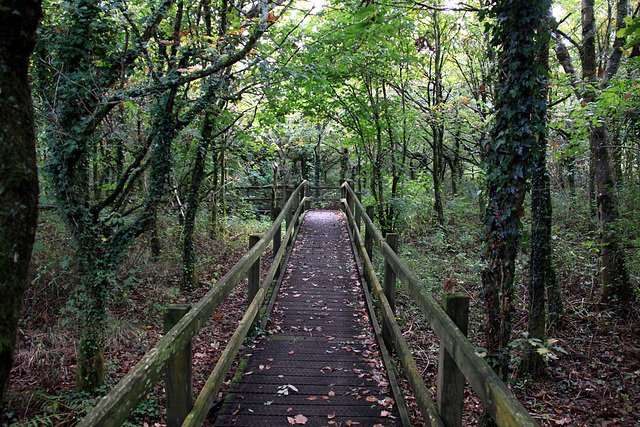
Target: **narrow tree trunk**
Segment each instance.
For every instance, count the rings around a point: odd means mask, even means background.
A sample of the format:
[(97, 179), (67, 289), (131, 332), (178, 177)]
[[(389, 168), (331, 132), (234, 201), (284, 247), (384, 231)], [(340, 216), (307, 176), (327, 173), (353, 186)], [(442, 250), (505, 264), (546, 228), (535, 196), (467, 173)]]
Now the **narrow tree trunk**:
[(203, 127), (201, 139), (197, 144), (196, 151), (194, 154), (194, 163), (191, 173), (191, 181), (187, 201), (187, 205), (185, 217), (183, 249), (183, 272), (182, 291), (192, 291), (198, 284), (198, 280), (196, 266), (196, 256), (194, 244), (194, 238), (196, 219), (200, 201), (199, 196), (209, 146), (212, 134), (212, 126), (210, 113), (206, 113), (203, 122)]
[(616, 223), (619, 217), (617, 198), (615, 192), (615, 181), (613, 168), (606, 130), (604, 126), (591, 129), (590, 139), (594, 150), (594, 157), (596, 161), (596, 172), (597, 204), (600, 221), (601, 257), (602, 265), (602, 284), (601, 303), (613, 303), (619, 306), (633, 299), (634, 295), (631, 285), (624, 254), (619, 241), (618, 233), (615, 229)]
[(37, 26), (42, 14), (40, 1), (28, 0), (10, 0), (3, 2), (0, 11), (0, 160), (0, 228), (0, 323), (0, 420), (4, 413), (4, 395), (8, 385), (9, 375), (13, 361), (15, 338), (24, 292), (28, 284), (29, 266), (37, 222), (38, 206), (38, 175), (36, 161), (33, 109), (28, 76), (29, 59), (34, 47)]

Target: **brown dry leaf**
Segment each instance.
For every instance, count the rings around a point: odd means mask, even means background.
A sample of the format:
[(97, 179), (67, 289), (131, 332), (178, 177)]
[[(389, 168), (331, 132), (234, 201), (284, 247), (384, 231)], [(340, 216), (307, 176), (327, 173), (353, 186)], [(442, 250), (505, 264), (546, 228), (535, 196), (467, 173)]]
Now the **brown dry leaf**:
[(322, 399), (327, 400), (329, 400), (329, 397), (327, 396), (322, 396), (321, 395)]
[(366, 399), (367, 402), (376, 402), (379, 400), (376, 397), (372, 396), (367, 396)]
[(328, 396), (332, 397), (335, 396), (335, 392), (332, 390), (328, 392)]
[(336, 414), (335, 412), (328, 414), (327, 417), (328, 419), (332, 419), (335, 418)]
[(306, 424), (308, 420), (304, 415), (300, 414), (299, 414), (294, 417), (287, 417), (288, 422), (293, 425), (298, 424)]
[(254, 371), (250, 371), (248, 372), (247, 372), (243, 375), (247, 376), (252, 374), (253, 372)]
[(309, 396), (311, 397), (307, 397), (306, 400), (308, 400), (312, 401), (317, 399), (317, 396)]
[(385, 427), (381, 424), (376, 424), (372, 427)]
[(380, 417), (387, 417), (391, 415), (391, 412), (384, 410), (382, 410), (380, 414)]
[(292, 351), (289, 351), (288, 354), (290, 355), (294, 354), (294, 353), (293, 349)]
[(289, 413), (294, 409), (290, 407), (290, 408), (287, 409), (286, 412)]
[(358, 425), (360, 424), (360, 422), (356, 422), (351, 420), (347, 420), (345, 423), (347, 426)]
[(264, 370), (265, 368), (265, 366), (261, 364), (260, 366), (259, 364), (259, 370)]

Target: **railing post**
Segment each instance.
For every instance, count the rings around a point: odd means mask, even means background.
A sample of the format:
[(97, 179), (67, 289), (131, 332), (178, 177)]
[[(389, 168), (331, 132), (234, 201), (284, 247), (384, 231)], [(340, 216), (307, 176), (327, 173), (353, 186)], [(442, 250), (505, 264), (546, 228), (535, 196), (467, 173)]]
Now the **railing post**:
[[(281, 236), (281, 232), (282, 228), (280, 223), (274, 234), (272, 247), (272, 255), (274, 260), (280, 248), (282, 239)], [(281, 208), (277, 207), (272, 207), (271, 212), (271, 221), (273, 222), (277, 219), (281, 212)], [(276, 277), (278, 274), (276, 272)]]
[[(385, 257), (384, 269), (383, 291), (395, 316), (396, 296), (396, 274), (395, 272)], [(391, 350), (394, 343), (391, 333), (391, 327), (383, 316), (382, 329), (382, 336), (388, 350)], [(389, 245), (394, 252), (397, 252), (398, 242), (398, 233), (388, 233), (386, 237), (387, 244)]]
[[(443, 422), (446, 427), (456, 427), (461, 426), (462, 422), (463, 404), (465, 381), (465, 377), (459, 369), (451, 356), (441, 344), (439, 356), (437, 391), (437, 410)], [(467, 335), (468, 324), (469, 296), (463, 293), (443, 294), (442, 304), (444, 310), (465, 336)]]
[[(373, 242), (373, 234), (371, 230), (367, 227), (365, 227), (365, 248), (370, 259), (373, 263), (373, 254), (372, 250)], [(366, 213), (373, 224), (374, 218), (374, 206), (366, 206)]]
[(305, 203), (304, 210), (309, 210), (310, 208), (310, 186), (308, 182), (307, 182), (304, 187), (304, 197), (306, 198)]
[[(248, 272), (248, 304), (250, 304), (257, 293), (259, 289), (260, 283), (261, 255), (259, 256), (254, 263), (250, 268)], [(259, 242), (261, 236), (257, 235), (249, 235), (249, 249), (250, 249)]]
[[(358, 231), (360, 231), (361, 221), (361, 212), (356, 208), (356, 204), (354, 202), (353, 211), (355, 220)], [(362, 193), (357, 191), (356, 196), (357, 200), (360, 201), (362, 200)]]
[[(167, 417), (167, 426), (172, 427), (181, 426), (184, 420), (191, 410), (193, 405), (192, 380), (192, 357), (191, 342), (181, 351), (169, 365), (166, 371), (165, 382), (167, 405), (166, 413)], [(181, 304), (175, 304), (167, 307), (164, 313), (164, 334), (168, 333), (190, 309), (191, 305)]]

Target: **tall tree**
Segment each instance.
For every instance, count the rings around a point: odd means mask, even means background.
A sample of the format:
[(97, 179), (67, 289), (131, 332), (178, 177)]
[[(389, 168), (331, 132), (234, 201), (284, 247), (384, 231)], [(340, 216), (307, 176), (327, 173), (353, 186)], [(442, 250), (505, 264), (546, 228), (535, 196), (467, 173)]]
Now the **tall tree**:
[(531, 171), (532, 155), (539, 137), (544, 133), (544, 120), (540, 120), (539, 109), (546, 110), (541, 81), (544, 77), (541, 68), (538, 45), (548, 6), (548, 0), (499, 0), (492, 3), (490, 15), (496, 18), (492, 30), (492, 42), (500, 51), (500, 60), (497, 66), (498, 91), (496, 99), (496, 114), (490, 130), (490, 139), (485, 148), (486, 197), (485, 214), (485, 267), (481, 273), (486, 314), (485, 337), (488, 359), (504, 379), (509, 375), (509, 358), (508, 345), (510, 340), (514, 309), (513, 304), (515, 263), (521, 240), (520, 229), (524, 198), (528, 188), (528, 181)]
[[(113, 286), (115, 270), (129, 245), (151, 225), (159, 205), (166, 198), (172, 166), (172, 150), (174, 137), (187, 126), (217, 97), (224, 82), (223, 78), (206, 79), (200, 90), (190, 91), (190, 83), (217, 74), (245, 58), (275, 19), (272, 11), (279, 3), (240, 1), (234, 5), (224, 1), (216, 5), (168, 0), (156, 2), (152, 11), (146, 5), (129, 5), (119, 1), (76, 0), (53, 5), (39, 58), (42, 69), (38, 74), (42, 99), (48, 101), (47, 130), (48, 155), (47, 166), (48, 176), (60, 210), (76, 242), (82, 279), (77, 292), (81, 314), (82, 331), (78, 347), (77, 388), (93, 391), (104, 381), (104, 358), (106, 307)], [(116, 107), (126, 108), (126, 102), (134, 99), (148, 99), (152, 107), (146, 139), (126, 156), (127, 164), (114, 183), (101, 194), (91, 190), (92, 175), (90, 165), (97, 160), (96, 144), (108, 136), (103, 124)], [(188, 34), (201, 26), (190, 24), (204, 19), (201, 8), (219, 7), (215, 16), (222, 20), (228, 19), (234, 23), (234, 30), (217, 38), (213, 44), (200, 34)], [(136, 193), (142, 178), (147, 179), (144, 193)], [(141, 16), (133, 21), (133, 14)]]
[[(591, 158), (590, 171), (594, 184), (593, 189), (600, 226), (601, 260), (602, 265), (601, 278), (602, 284), (601, 301), (621, 306), (632, 299), (634, 295), (626, 265), (626, 259), (623, 246), (620, 241), (620, 236), (614, 228), (620, 216), (616, 190), (616, 176), (614, 164), (614, 145), (609, 136), (608, 124), (604, 116), (587, 122), (588, 136)], [(598, 99), (602, 92), (617, 75), (621, 63), (625, 38), (619, 35), (620, 30), (626, 27), (625, 19), (628, 14), (628, 0), (617, 0), (615, 21), (616, 35), (610, 51), (604, 53), (605, 59), (603, 64), (599, 59), (596, 48), (597, 30), (595, 10), (595, 0), (581, 0), (582, 42), (580, 53), (581, 79), (577, 74), (570, 55), (562, 41), (556, 42), (556, 54), (561, 65), (572, 83), (575, 93), (588, 115), (595, 117)]]
[[(528, 284), (528, 292), (529, 300), (527, 330), (529, 340), (536, 340), (541, 344), (546, 340), (547, 316), (547, 299), (545, 293), (549, 289), (549, 311), (554, 310), (552, 318), (558, 319), (559, 303), (558, 299), (555, 272), (552, 261), (551, 235), (552, 225), (552, 212), (550, 180), (547, 168), (547, 133), (545, 128), (547, 111), (544, 105), (537, 109), (534, 121), (541, 124), (537, 139), (533, 150), (531, 211), (532, 211), (530, 268)], [(538, 379), (546, 374), (546, 364), (542, 354), (538, 352), (539, 346), (530, 343), (518, 368), (519, 374), (526, 374)], [(539, 80), (541, 99), (547, 99), (547, 83), (550, 33), (549, 28), (551, 11), (547, 9), (544, 31), (541, 35), (539, 52), (540, 62), (540, 72), (544, 77)]]
[(13, 360), (16, 331), (24, 292), (29, 282), (28, 278), (29, 266), (36, 231), (38, 207), (38, 175), (36, 163), (35, 137), (33, 107), (28, 75), (30, 57), (35, 45), (37, 26), (42, 14), (40, 0), (1, 0), (0, 5), (0, 159), (0, 256), (0, 351), (0, 419), (4, 413), (4, 397)]

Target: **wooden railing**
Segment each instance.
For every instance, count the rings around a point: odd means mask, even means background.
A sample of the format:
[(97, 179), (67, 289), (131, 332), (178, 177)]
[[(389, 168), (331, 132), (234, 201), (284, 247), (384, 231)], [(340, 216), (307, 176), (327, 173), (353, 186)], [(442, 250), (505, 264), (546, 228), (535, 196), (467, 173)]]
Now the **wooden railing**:
[[(462, 418), (464, 385), (465, 378), (481, 400), (485, 409), (500, 426), (537, 426), (536, 422), (484, 359), (477, 355), (475, 349), (452, 318), (456, 318), (466, 331), (466, 313), (468, 309), (468, 297), (460, 295), (447, 296), (442, 303), (454, 309), (445, 312), (415, 276), (396, 254), (397, 237), (389, 234), (386, 241), (372, 222), (373, 207), (365, 209), (349, 185), (345, 183), (342, 187), (342, 207), (347, 216), (350, 233), (362, 262), (365, 279), (378, 300), (382, 319), (382, 334), (387, 346), (394, 345), (423, 417), (429, 426), (460, 426)], [(396, 279), (400, 280), (439, 338), (441, 347), (438, 367), (437, 406), (433, 404), (433, 399), (414, 360), (411, 352), (395, 319), (395, 289)], [(379, 281), (371, 261), (374, 246), (384, 258), (384, 287)], [(360, 230), (363, 221), (366, 234), (363, 239)], [(456, 311), (457, 302), (461, 302), (462, 307)]]
[[(280, 184), (276, 186), (267, 185), (255, 186), (235, 186), (234, 189), (237, 194), (243, 201), (252, 205), (258, 212), (267, 213), (274, 208), (283, 206), (296, 186), (287, 184), (287, 185)], [(312, 208), (333, 206), (337, 209), (340, 202), (340, 186), (316, 186), (308, 185), (309, 191), (306, 195), (311, 197), (315, 204)]]
[[(293, 192), (278, 214), (274, 215), (276, 219), (263, 237), (252, 239), (253, 245), (235, 266), (193, 307), (173, 307), (179, 320), (169, 317), (168, 322), (175, 323), (164, 336), (116, 386), (79, 422), (78, 426), (120, 426), (159, 379), (166, 371), (167, 415), (167, 426), (198, 426), (202, 424), (246, 335), (257, 316), (260, 307), (279, 270), (286, 251), (295, 238), (301, 213), (309, 206), (309, 184), (305, 180)], [(249, 273), (248, 295), (249, 307), (195, 402), (191, 401), (191, 373), (190, 342), (201, 327), (214, 313), (217, 308), (246, 273)], [(261, 254), (273, 238), (274, 257), (272, 264), (264, 280), (259, 285)], [(282, 221), (286, 219), (286, 231), (281, 237)]]

